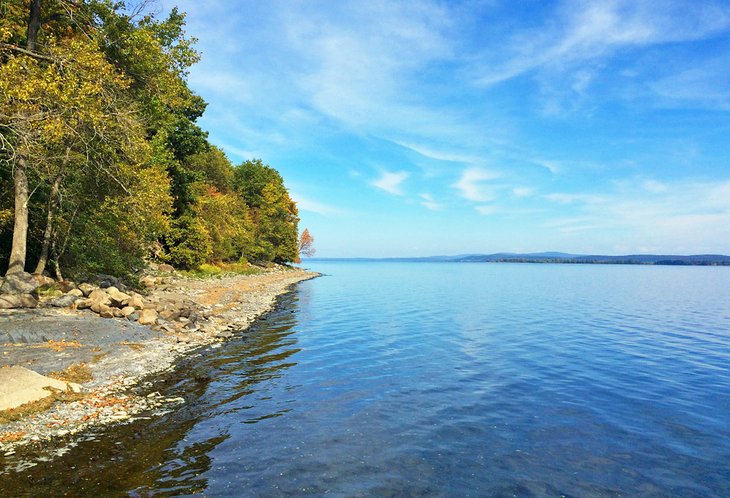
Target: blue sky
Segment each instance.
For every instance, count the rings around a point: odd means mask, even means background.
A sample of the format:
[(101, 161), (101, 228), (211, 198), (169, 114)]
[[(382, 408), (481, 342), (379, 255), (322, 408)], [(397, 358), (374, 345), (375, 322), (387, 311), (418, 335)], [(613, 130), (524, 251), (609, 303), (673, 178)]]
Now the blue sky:
[(189, 85), (210, 103), (201, 124), (236, 164), (256, 156), (278, 169), (299, 206), (302, 228), (308, 227), (315, 237), (318, 257), (401, 256), (557, 250), (578, 253), (730, 253), (730, 1), (517, 1), (334, 1), (179, 1), (161, 0), (163, 10), (177, 5), (188, 14), (188, 33), (196, 38), (204, 59), (190, 71)]

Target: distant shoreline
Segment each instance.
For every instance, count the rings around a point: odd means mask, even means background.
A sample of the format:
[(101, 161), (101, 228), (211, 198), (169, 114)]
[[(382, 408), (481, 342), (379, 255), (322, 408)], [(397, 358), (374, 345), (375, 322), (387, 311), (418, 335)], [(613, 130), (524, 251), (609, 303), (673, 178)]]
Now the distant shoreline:
[(460, 263), (515, 263), (538, 264), (592, 264), (615, 265), (648, 265), (671, 266), (730, 266), (730, 256), (713, 254), (695, 255), (654, 255), (650, 254), (609, 256), (605, 255), (581, 255), (562, 253), (543, 253), (525, 254), (498, 253), (485, 255), (478, 254), (451, 256), (446, 256), (390, 258), (309, 258), (303, 262), (325, 262), (329, 261), (354, 262), (416, 262), (433, 263), (437, 262)]

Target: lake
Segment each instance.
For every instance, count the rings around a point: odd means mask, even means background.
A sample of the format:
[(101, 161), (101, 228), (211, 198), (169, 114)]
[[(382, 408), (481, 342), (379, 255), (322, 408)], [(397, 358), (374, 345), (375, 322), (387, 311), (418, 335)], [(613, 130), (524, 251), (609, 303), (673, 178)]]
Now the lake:
[(730, 496), (730, 268), (592, 265), (345, 262), (319, 262), (308, 265), (326, 276), (302, 284), (251, 330), (218, 348), (207, 348), (153, 388), (186, 399), (185, 405), (174, 411), (89, 436), (64, 455), (0, 479), (0, 495), (47, 494), (107, 495), (202, 494), (213, 496)]

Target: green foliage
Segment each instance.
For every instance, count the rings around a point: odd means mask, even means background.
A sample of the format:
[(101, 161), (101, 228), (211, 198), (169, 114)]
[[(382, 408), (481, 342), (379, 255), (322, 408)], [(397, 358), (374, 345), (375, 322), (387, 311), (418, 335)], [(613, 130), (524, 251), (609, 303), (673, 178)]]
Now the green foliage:
[(283, 180), (280, 174), (274, 169), (267, 165), (263, 164), (262, 159), (253, 159), (245, 162), (235, 168), (233, 184), (235, 190), (241, 195), (248, 206), (257, 209), (262, 207), (266, 202), (263, 195), (264, 189), (269, 183), (283, 189)]
[(221, 149), (212, 145), (209, 150), (186, 157), (183, 162), (185, 168), (189, 171), (195, 173), (197, 179), (203, 181), (207, 184), (216, 188), (219, 192), (228, 193), (232, 191), (234, 180), (234, 169), (230, 161)]
[(212, 253), (211, 239), (203, 222), (197, 218), (190, 215), (185, 215), (173, 221), (172, 227), (167, 234), (166, 241), (169, 247), (168, 260), (173, 266), (188, 270), (196, 268), (209, 261)]
[(253, 227), (248, 216), (248, 209), (244, 201), (234, 194), (224, 194), (217, 191), (214, 187), (204, 186), (193, 207), (193, 213), (203, 226), (210, 238), (211, 246), (210, 260), (218, 262), (244, 259), (253, 239), (252, 235)]

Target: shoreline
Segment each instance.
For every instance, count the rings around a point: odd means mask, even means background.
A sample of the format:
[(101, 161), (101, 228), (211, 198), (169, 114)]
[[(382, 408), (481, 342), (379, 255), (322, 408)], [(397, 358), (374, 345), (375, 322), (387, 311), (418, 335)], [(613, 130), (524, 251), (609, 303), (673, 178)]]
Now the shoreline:
[[(279, 296), (292, 291), (294, 284), (318, 277), (318, 273), (295, 268), (276, 267), (253, 275), (231, 275), (198, 279), (171, 275), (158, 282), (145, 298), (145, 308), (155, 309), (159, 314), (158, 323), (149, 327), (120, 318), (102, 318), (90, 310), (44, 308), (6, 311), (0, 314), (0, 336), (10, 337), (19, 330), (40, 333), (43, 341), (4, 344), (0, 365), (26, 365), (33, 370), (43, 374), (79, 363), (88, 367), (94, 379), (81, 383), (82, 393), (76, 400), (54, 403), (51, 408), (7, 423), (0, 422), (0, 456), (12, 456), (19, 447), (72, 436), (97, 427), (130, 421), (141, 414), (155, 410), (170, 410), (182, 403), (182, 399), (164, 397), (155, 392), (140, 396), (135, 390), (153, 390), (155, 379), (151, 377), (174, 369), (181, 360), (200, 348), (220, 342), (246, 331), (255, 320), (273, 309)], [(199, 327), (186, 317), (194, 314), (204, 315), (205, 326)]]

